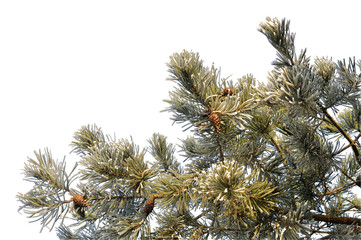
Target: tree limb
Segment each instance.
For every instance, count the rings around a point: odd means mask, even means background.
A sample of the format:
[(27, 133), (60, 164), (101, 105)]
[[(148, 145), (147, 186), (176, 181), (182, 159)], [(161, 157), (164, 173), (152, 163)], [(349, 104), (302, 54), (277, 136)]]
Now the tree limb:
[(350, 225), (354, 224), (361, 225), (361, 219), (357, 218), (347, 217), (343, 217), (331, 216), (318, 214), (314, 214), (313, 213), (312, 218), (317, 221), (321, 221), (329, 223), (342, 224)]
[(360, 153), (355, 144), (355, 142), (350, 136), (347, 132), (345, 132), (337, 122), (332, 117), (327, 111), (325, 108), (321, 108), (323, 113), (330, 121), (332, 125), (338, 129), (340, 133), (344, 136), (351, 146), (354, 153), (355, 157), (361, 167), (361, 162), (359, 158), (360, 154)]

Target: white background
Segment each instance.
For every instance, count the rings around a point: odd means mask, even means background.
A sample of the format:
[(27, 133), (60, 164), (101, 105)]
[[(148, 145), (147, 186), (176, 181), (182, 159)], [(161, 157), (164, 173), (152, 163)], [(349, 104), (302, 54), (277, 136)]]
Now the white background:
[(167, 98), (173, 84), (165, 80), (168, 76), (166, 64), (171, 54), (185, 49), (198, 52), (209, 66), (214, 62), (216, 67), (222, 67), (222, 77), (232, 76), (233, 81), (250, 72), (260, 81), (267, 81), (267, 72), (272, 69), (271, 62), (275, 57), (275, 51), (262, 34), (257, 31), (259, 24), (268, 16), (281, 18), (285, 17), (291, 20), (291, 30), (296, 33), (296, 50), (307, 47), (309, 56), (329, 56), (336, 60), (352, 56), (361, 59), (360, 12), (361, 4), (357, 1), (208, 1), (192, 0), (101, 1), (5, 0), (0, 2), (0, 110), (1, 172), (1, 223), (2, 235), (12, 239), (57, 239), (55, 231), (49, 233), (46, 229), (39, 235), (40, 223), (28, 223), (29, 219), (17, 212), (19, 204), (16, 200), (16, 193), (30, 190), (31, 185), (23, 181), (21, 171), (28, 156), (33, 157), (33, 151), (49, 147), (54, 157), (60, 160), (66, 155), (70, 165), (78, 158), (74, 155), (69, 155), (73, 133), (83, 125), (96, 123), (105, 133), (114, 134), (119, 138), (127, 138), (131, 135), (143, 147), (155, 131), (169, 136), (170, 141), (177, 144), (177, 138), (184, 134), (178, 125), (173, 126), (168, 114), (159, 112), (168, 106), (161, 101)]

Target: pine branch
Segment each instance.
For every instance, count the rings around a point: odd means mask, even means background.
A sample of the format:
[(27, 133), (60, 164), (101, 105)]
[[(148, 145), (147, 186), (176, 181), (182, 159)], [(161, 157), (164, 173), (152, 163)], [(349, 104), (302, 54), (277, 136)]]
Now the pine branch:
[(178, 210), (178, 212), (182, 213), (185, 211), (189, 211), (191, 207), (189, 203), (191, 200), (191, 195), (190, 191), (192, 187), (196, 174), (192, 173), (188, 174), (184, 173), (179, 173), (173, 170), (169, 170), (171, 174), (161, 174), (157, 179), (156, 184), (159, 196), (163, 196), (162, 197), (160, 204), (163, 207), (170, 208), (174, 208)]
[(172, 170), (177, 170), (179, 166), (179, 164), (176, 160), (174, 155), (175, 151), (175, 147), (171, 144), (167, 143), (166, 137), (160, 134), (153, 134), (152, 138), (147, 141), (150, 143), (151, 147), (149, 151), (152, 155), (159, 163), (162, 168), (167, 172), (169, 168), (174, 169)]
[(72, 141), (71, 146), (73, 147), (72, 152), (74, 152), (81, 155), (87, 155), (92, 153), (92, 151), (91, 151), (94, 146), (100, 142), (104, 142), (105, 141), (105, 137), (101, 129), (94, 124), (95, 125), (92, 125), (82, 126), (79, 130), (74, 133), (74, 137), (75, 141)]
[(344, 186), (337, 188), (328, 192), (323, 193), (321, 194), (317, 194), (320, 196), (333, 195), (345, 190), (346, 190), (355, 185), (354, 181), (353, 183), (348, 184)]
[(287, 163), (287, 159), (286, 159), (280, 146), (276, 140), (272, 137), (270, 139), (274, 146), (281, 155), (282, 161), (283, 159), (283, 163), (285, 164)]
[(177, 94), (183, 98), (189, 100), (193, 102), (195, 101), (202, 104), (205, 107), (210, 107), (206, 100), (207, 97), (217, 93), (218, 92), (217, 79), (219, 79), (219, 73), (217, 69), (212, 66), (212, 68), (208, 68), (203, 66), (203, 60), (200, 59), (199, 54), (194, 53), (190, 52), (184, 50), (181, 54), (174, 54), (170, 57), (170, 61), (167, 65), (171, 74), (169, 80), (175, 81), (180, 87), (177, 92), (181, 94)]
[(144, 197), (140, 195), (122, 196), (117, 196), (111, 195), (113, 196), (98, 196), (90, 197), (89, 196), (88, 201), (96, 201), (105, 200), (110, 199), (108, 200), (117, 199), (134, 199), (138, 198), (140, 199), (144, 199)]
[(323, 113), (331, 123), (332, 125), (338, 129), (338, 130), (345, 138), (349, 143), (350, 144), (356, 159), (361, 167), (361, 161), (359, 158), (360, 154), (359, 150), (358, 150), (354, 140), (352, 139), (348, 133), (344, 131), (341, 127), (333, 118), (327, 111), (325, 108), (321, 108)]
[(265, 35), (271, 44), (277, 51), (278, 59), (271, 64), (279, 66), (293, 66), (295, 63), (293, 59), (295, 54), (294, 44), (295, 34), (290, 32), (289, 28), (290, 22), (283, 19), (280, 21), (276, 18), (272, 19), (268, 17), (266, 18), (267, 22), (265, 23), (261, 23), (260, 26), (259, 31)]
[(43, 155), (41, 151), (35, 152), (36, 159), (29, 158), (24, 168), (25, 179), (39, 186), (43, 186), (49, 189), (53, 189), (59, 191), (69, 191), (70, 183), (76, 179), (71, 175), (77, 166), (76, 164), (70, 174), (67, 174), (66, 170), (66, 166), (65, 159), (59, 163), (52, 158), (51, 153), (48, 149), (45, 149), (45, 153)]
[(56, 222), (60, 219), (64, 220), (67, 212), (68, 206), (63, 204), (70, 202), (65, 200), (65, 196), (70, 190), (70, 185), (75, 179), (75, 175), (72, 176), (77, 165), (75, 165), (69, 175), (66, 171), (65, 159), (59, 163), (53, 159), (49, 150), (45, 148), (45, 152), (43, 155), (41, 151), (35, 153), (36, 159), (29, 158), (27, 163), (25, 165), (24, 172), (26, 180), (34, 183), (33, 187), (27, 194), (18, 194), (17, 197), (21, 203), (19, 210), (23, 210), (31, 218), (35, 218), (35, 221), (42, 221), (42, 226), (41, 230), (45, 227), (51, 224), (50, 230), (54, 227)]
[(331, 216), (327, 215), (316, 214), (312, 214), (312, 218), (317, 221), (321, 221), (329, 223), (341, 224), (352, 225), (354, 224), (361, 225), (361, 220), (360, 218), (344, 217)]
[[(354, 145), (350, 144), (347, 145), (338, 151), (331, 155), (334, 156), (335, 156), (341, 153), (346, 150), (350, 147)], [(361, 136), (361, 133), (359, 133), (355, 138), (353, 141), (355, 144)]]
[(225, 160), (223, 147), (220, 141), (220, 137), (218, 133), (216, 136), (216, 139), (219, 151), (220, 157), (220, 161), (223, 162)]

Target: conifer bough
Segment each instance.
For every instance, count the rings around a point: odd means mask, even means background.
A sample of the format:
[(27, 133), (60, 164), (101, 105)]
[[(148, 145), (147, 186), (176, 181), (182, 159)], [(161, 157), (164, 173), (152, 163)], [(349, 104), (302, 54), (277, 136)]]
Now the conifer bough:
[(265, 23), (261, 23), (259, 30), (276, 50), (276, 60), (272, 62), (274, 66), (268, 77), (268, 82), (257, 82), (252, 75), (246, 75), (234, 81), (222, 78), (218, 69), (213, 66), (207, 67), (196, 52), (183, 51), (172, 55), (168, 63), (169, 79), (178, 85), (169, 93), (168, 106), (165, 110), (172, 113), (172, 120), (183, 125), (190, 135), (179, 144), (180, 157), (176, 155), (176, 147), (161, 134), (156, 133), (148, 139), (149, 147), (141, 150), (131, 139), (113, 139), (95, 125), (82, 126), (74, 135), (73, 150), (79, 157), (78, 163), (69, 173), (64, 160), (60, 162), (54, 160), (49, 151), (35, 153), (35, 158), (29, 158), (24, 167), (25, 180), (32, 182), (35, 186), (28, 192), (17, 196), (20, 203), (20, 210), (34, 220), (39, 220), (43, 228), (56, 229), (59, 239), (340, 239), (361, 239), (360, 226), (361, 199), (352, 191), (360, 188), (360, 146), (359, 139), (361, 135), (360, 72), (361, 63), (352, 58), (335, 62), (326, 57), (314, 57), (313, 65), (305, 50), (295, 51), (295, 34), (290, 32), (290, 21), (267, 18)]

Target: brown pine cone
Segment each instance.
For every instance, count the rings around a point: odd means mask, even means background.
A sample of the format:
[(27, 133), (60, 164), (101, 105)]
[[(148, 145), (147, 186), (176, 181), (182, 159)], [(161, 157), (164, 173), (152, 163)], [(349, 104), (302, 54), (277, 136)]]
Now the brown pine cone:
[(90, 206), (88, 202), (86, 202), (83, 196), (79, 194), (77, 194), (72, 197), (73, 205), (73, 207), (78, 214), (83, 218), (85, 217), (85, 208)]
[(229, 95), (230, 96), (234, 94), (234, 92), (232, 88), (226, 88), (222, 91), (224, 92), (220, 92), (220, 95), (225, 96)]
[(216, 128), (217, 132), (221, 132), (221, 120), (218, 114), (217, 113), (212, 111), (208, 118), (209, 118), (210, 121), (212, 125)]
[(146, 204), (143, 210), (144, 211), (146, 215), (148, 215), (153, 211), (155, 198), (154, 195)]

